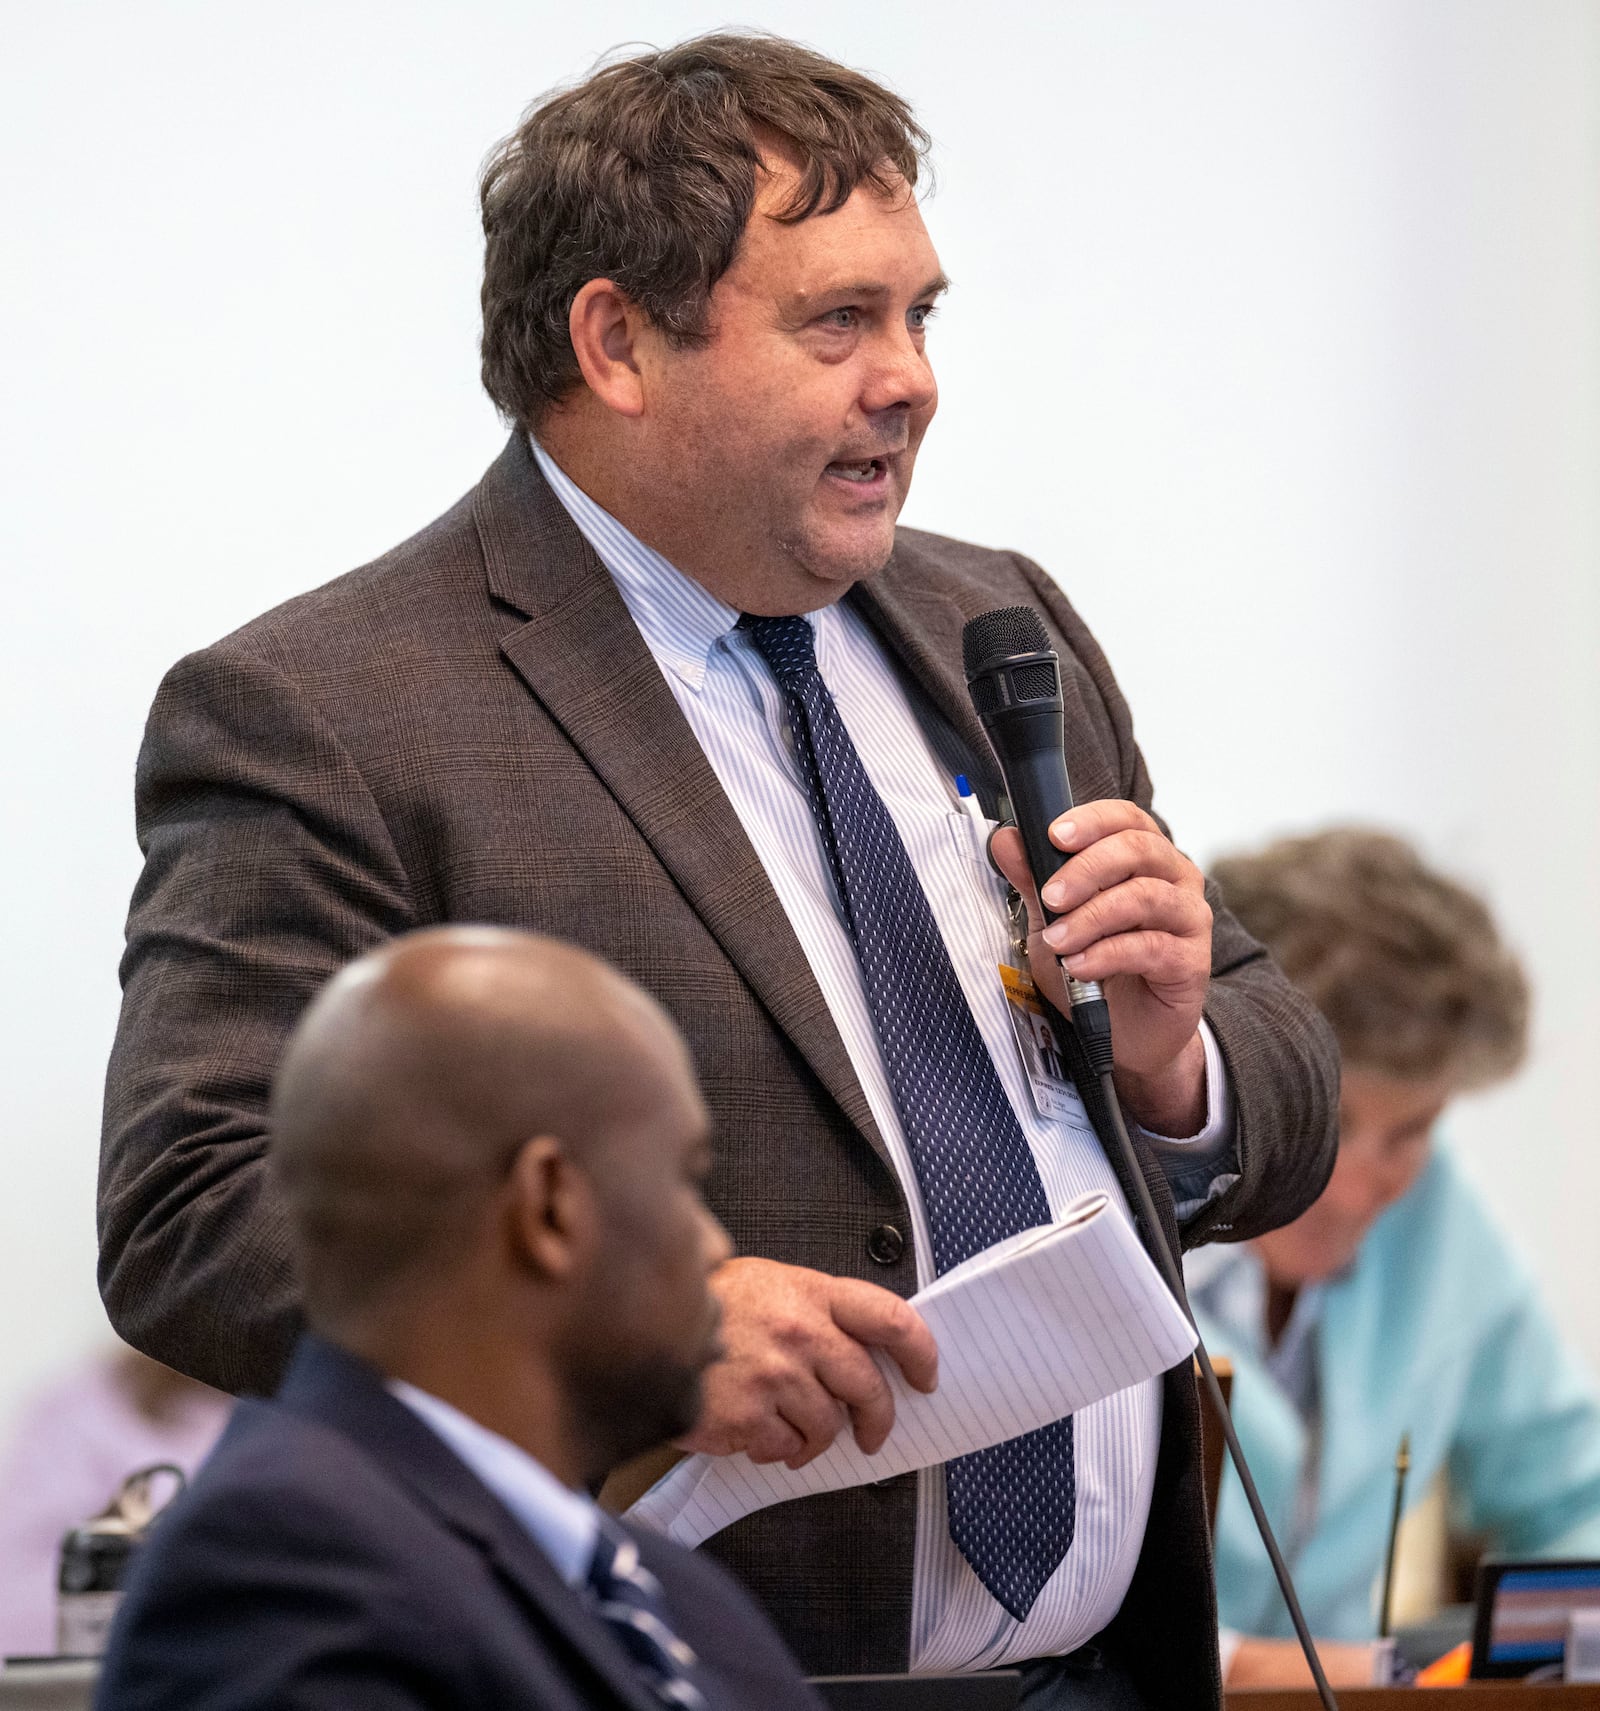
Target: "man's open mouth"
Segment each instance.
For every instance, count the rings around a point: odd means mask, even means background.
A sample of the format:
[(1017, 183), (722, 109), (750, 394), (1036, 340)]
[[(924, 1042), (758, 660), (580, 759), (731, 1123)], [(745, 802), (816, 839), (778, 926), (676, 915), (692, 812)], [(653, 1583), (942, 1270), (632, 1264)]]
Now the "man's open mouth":
[(887, 471), (887, 460), (879, 458), (873, 458), (868, 460), (831, 462), (827, 467), (827, 473), (848, 481), (865, 484), (870, 482)]

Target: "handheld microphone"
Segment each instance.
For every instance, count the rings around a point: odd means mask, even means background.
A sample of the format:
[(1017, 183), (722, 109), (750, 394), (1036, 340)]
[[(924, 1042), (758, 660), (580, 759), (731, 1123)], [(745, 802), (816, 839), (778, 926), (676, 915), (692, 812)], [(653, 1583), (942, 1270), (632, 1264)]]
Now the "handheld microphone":
[[(1058, 661), (1037, 611), (1025, 606), (995, 609), (969, 621), (963, 630), (963, 661), (971, 699), (1000, 765), (1013, 818), (1022, 837), (1032, 875), (1040, 888), (1070, 858), (1049, 840), (1050, 823), (1074, 806), (1063, 749), (1063, 705)], [(1112, 1051), (1109, 1012), (1099, 983), (1075, 981), (1063, 970), (1070, 1002), (1070, 1020), (1098, 1075), (1112, 1069)], [(1046, 920), (1056, 919), (1054, 910), (1044, 909)]]
[[(1035, 882), (1041, 887), (1070, 858), (1049, 839), (1049, 825), (1074, 805), (1064, 757), (1063, 707), (1058, 660), (1038, 612), (1026, 606), (995, 609), (969, 621), (963, 630), (963, 661), (972, 703), (994, 751)], [(1147, 1247), (1173, 1296), (1193, 1324), (1177, 1262), (1162, 1236), (1159, 1216), (1128, 1133), (1115, 1086), (1109, 1010), (1098, 982), (1075, 982), (1063, 969), (1070, 1005), (1070, 1021), (1100, 1084), (1110, 1135), (1094, 1122), (1108, 1155), (1115, 1154), (1151, 1238)], [(1219, 1424), (1325, 1711), (1337, 1711), (1337, 1705), (1250, 1471), (1208, 1353), (1197, 1329), (1196, 1357)]]

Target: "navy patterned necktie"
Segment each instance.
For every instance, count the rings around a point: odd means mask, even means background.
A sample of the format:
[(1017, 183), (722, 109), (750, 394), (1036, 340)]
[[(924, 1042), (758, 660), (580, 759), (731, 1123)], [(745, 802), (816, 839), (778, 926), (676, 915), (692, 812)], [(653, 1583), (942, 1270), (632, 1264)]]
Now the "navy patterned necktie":
[[(741, 622), (784, 690), (796, 754), (856, 950), (888, 1077), (925, 1204), (937, 1273), (1013, 1234), (1050, 1221), (1049, 1205), (1032, 1154), (967, 1003), (932, 912), (897, 828), (872, 784), (816, 664), (812, 627), (806, 617), (745, 618)], [(946, 1464), (950, 1535), (987, 1590), (1014, 1619), (1023, 1620), (1071, 1544), (1076, 1516), (1071, 1418)]]
[(615, 1528), (602, 1523), (586, 1580), (593, 1605), (635, 1664), (648, 1687), (661, 1704), (677, 1711), (704, 1711), (706, 1700), (687, 1673), (697, 1661), (693, 1650), (670, 1629), (665, 1616), (662, 1589), (657, 1578), (642, 1566), (635, 1541)]

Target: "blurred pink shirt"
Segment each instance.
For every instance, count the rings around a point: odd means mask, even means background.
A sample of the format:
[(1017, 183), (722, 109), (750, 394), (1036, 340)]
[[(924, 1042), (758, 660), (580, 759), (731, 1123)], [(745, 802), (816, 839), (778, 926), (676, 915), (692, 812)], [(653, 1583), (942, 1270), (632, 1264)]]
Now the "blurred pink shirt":
[(122, 1375), (125, 1353), (108, 1348), (49, 1383), (20, 1406), (0, 1456), (0, 1656), (54, 1654), (56, 1647), (56, 1582), (60, 1544), (65, 1531), (107, 1508), (127, 1474), (155, 1462), (173, 1462), (191, 1476), (220, 1435), (232, 1405), (231, 1399), (196, 1385), (168, 1397), (161, 1420), (141, 1414)]

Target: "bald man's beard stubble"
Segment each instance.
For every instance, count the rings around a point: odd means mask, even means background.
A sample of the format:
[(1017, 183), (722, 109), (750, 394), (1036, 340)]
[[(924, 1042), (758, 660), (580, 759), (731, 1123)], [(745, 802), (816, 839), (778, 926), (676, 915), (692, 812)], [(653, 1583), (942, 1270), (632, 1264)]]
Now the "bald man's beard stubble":
[(692, 1429), (701, 1413), (706, 1360), (690, 1364), (658, 1350), (619, 1357), (595, 1343), (580, 1368), (569, 1375), (569, 1405), (574, 1415), (575, 1441), (604, 1449), (602, 1473), (644, 1452), (681, 1437)]

